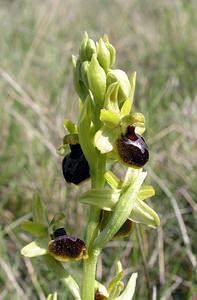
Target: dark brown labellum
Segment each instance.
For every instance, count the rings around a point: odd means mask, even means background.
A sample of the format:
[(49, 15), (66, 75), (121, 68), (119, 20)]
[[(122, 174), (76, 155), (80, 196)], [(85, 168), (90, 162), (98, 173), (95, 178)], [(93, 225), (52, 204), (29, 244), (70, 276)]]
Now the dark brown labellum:
[(87, 161), (85, 157), (79, 144), (74, 144), (76, 145), (70, 145), (71, 151), (70, 153), (65, 156), (62, 162), (62, 169), (65, 180), (69, 183), (73, 183), (77, 185), (86, 179), (90, 177), (89, 170), (89, 166)]
[(130, 167), (139, 168), (143, 167), (147, 162), (149, 158), (149, 154), (148, 147), (143, 137), (138, 134), (135, 133), (135, 127), (131, 126), (128, 126), (127, 129), (126, 134), (121, 136), (121, 138), (117, 140), (117, 147), (118, 153), (123, 163), (124, 163), (130, 166)]
[(48, 247), (49, 253), (57, 260), (65, 262), (75, 260), (85, 259), (88, 257), (87, 248), (84, 241), (80, 240), (79, 238), (70, 236), (65, 234), (61, 235), (62, 232), (63, 234), (63, 228), (59, 228), (61, 229), (56, 230), (54, 234), (54, 239), (49, 242)]

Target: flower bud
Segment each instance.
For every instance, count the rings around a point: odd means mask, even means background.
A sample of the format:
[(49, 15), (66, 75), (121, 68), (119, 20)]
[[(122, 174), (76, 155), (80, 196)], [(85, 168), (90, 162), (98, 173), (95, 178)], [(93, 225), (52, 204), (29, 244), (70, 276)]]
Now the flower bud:
[(90, 64), (88, 68), (87, 72), (89, 87), (97, 103), (101, 107), (103, 103), (106, 90), (106, 75), (104, 69), (100, 66), (96, 56), (96, 54), (95, 53), (92, 57)]
[(88, 39), (86, 46), (86, 54), (87, 60), (88, 60), (90, 61), (94, 53), (96, 53), (96, 47), (95, 43), (92, 39)]
[(107, 74), (107, 87), (111, 84), (115, 82), (119, 82), (119, 87), (118, 98), (120, 102), (121, 103), (125, 101), (125, 100), (131, 96), (131, 87), (129, 79), (127, 75), (124, 71), (117, 69), (115, 70), (110, 70)]
[(135, 127), (131, 126), (128, 126), (127, 129), (126, 134), (121, 136), (122, 137), (118, 139), (116, 143), (117, 149), (118, 154), (121, 161), (128, 166), (135, 168), (142, 168), (147, 162), (149, 158), (149, 154), (148, 147), (143, 137), (138, 134), (135, 133)]
[(86, 97), (87, 97), (88, 91), (84, 84), (80, 78), (80, 73), (81, 63), (79, 59), (78, 59), (74, 56), (72, 56), (73, 74), (73, 81), (75, 89), (78, 95), (82, 101), (85, 101)]
[(103, 68), (105, 71), (106, 73), (110, 67), (110, 53), (103, 40), (101, 39), (100, 38), (97, 48), (97, 57), (100, 64)]
[(106, 35), (104, 35), (104, 39), (103, 37), (104, 42), (110, 53), (110, 69), (115, 62), (116, 51), (114, 47), (113, 47), (111, 43), (109, 43), (108, 36)]
[(55, 231), (53, 235), (54, 239), (50, 240), (48, 246), (48, 250), (49, 252), (56, 260), (64, 262), (70, 261), (74, 260), (77, 261), (81, 259), (86, 259), (88, 256), (87, 252), (87, 248), (84, 242), (78, 238), (67, 235), (65, 230), (63, 229), (65, 228), (60, 228), (56, 230)]
[(86, 47), (88, 40), (88, 36), (87, 32), (85, 32), (83, 37), (81, 47), (80, 49), (79, 54), (81, 61), (87, 60), (86, 51)]
[(90, 64), (89, 61), (85, 61), (82, 63), (81, 70), (81, 79), (86, 87), (87, 88), (89, 88), (88, 83), (88, 78), (87, 73), (89, 65)]
[(89, 170), (89, 166), (87, 161), (85, 157), (79, 144), (74, 144), (76, 145), (70, 145), (71, 151), (70, 153), (65, 156), (62, 162), (62, 167), (63, 175), (65, 179), (68, 183), (73, 183), (77, 185), (86, 179), (90, 177)]

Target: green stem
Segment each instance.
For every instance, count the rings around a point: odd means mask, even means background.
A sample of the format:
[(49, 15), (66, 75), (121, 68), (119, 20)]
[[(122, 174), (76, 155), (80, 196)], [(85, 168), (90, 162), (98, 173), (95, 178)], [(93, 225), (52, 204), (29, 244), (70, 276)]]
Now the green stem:
[[(91, 206), (90, 211), (89, 220), (87, 228), (86, 237), (86, 241), (89, 251), (89, 258), (84, 261), (83, 271), (82, 290), (82, 300), (94, 300), (94, 291), (97, 259), (100, 251), (92, 251), (92, 246), (98, 234), (98, 225), (100, 217), (100, 209)], [(92, 178), (92, 188), (102, 188), (104, 185), (104, 181), (105, 181), (104, 177), (106, 162), (106, 156), (98, 154), (97, 161), (95, 165), (95, 171), (93, 170), (91, 178)]]

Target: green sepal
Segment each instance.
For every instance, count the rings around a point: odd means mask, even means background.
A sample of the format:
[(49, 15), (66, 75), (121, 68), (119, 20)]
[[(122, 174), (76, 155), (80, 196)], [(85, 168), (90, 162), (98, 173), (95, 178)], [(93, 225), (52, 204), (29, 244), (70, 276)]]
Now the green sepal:
[(50, 294), (47, 296), (47, 300), (57, 300), (57, 292)]
[(118, 96), (120, 104), (121, 103), (125, 101), (126, 99), (131, 97), (131, 87), (129, 79), (126, 73), (123, 71), (119, 69), (114, 69), (116, 70), (110, 70), (107, 74), (107, 86), (111, 85), (110, 84), (118, 81), (120, 86)]
[(105, 72), (101, 66), (100, 65), (97, 59), (96, 54), (93, 54), (91, 61), (88, 68), (87, 72), (89, 87), (93, 95), (98, 106), (98, 107), (102, 107), (103, 106), (104, 98), (106, 90), (106, 76)]
[(133, 296), (135, 292), (136, 282), (138, 274), (137, 273), (133, 273), (128, 282), (123, 292), (120, 296), (115, 298), (114, 300), (132, 300)]
[(109, 127), (113, 128), (114, 127), (118, 126), (120, 122), (120, 116), (117, 112), (104, 109), (101, 109), (100, 115), (100, 119), (103, 123)]
[[(133, 208), (127, 218), (136, 223), (140, 223), (149, 227), (154, 228), (158, 227), (160, 225), (160, 221), (158, 216), (156, 212), (143, 201), (142, 200), (152, 197), (154, 194), (154, 189), (150, 186), (142, 186), (140, 189), (134, 202)], [(115, 210), (120, 198), (120, 189), (92, 189), (87, 192), (81, 195), (79, 201), (84, 204), (95, 206), (99, 208), (107, 211), (111, 211)], [(127, 202), (131, 202), (132, 193), (131, 195), (127, 194)], [(126, 189), (129, 185), (127, 183)]]
[(110, 53), (102, 38), (99, 41), (98, 45), (97, 46), (97, 57), (100, 64), (103, 68), (105, 71), (106, 73), (110, 67), (111, 62), (110, 61)]
[(48, 225), (47, 215), (46, 214), (46, 210), (41, 199), (38, 195), (34, 195), (32, 205), (32, 211), (33, 221), (39, 223), (46, 225)]
[(46, 227), (44, 224), (36, 222), (28, 221), (26, 221), (21, 224), (21, 228), (25, 231), (26, 231), (33, 235), (37, 237), (42, 237), (47, 235), (48, 233), (47, 225)]
[(68, 119), (64, 119), (64, 121), (63, 125), (66, 130), (68, 130), (68, 132), (72, 134), (76, 134), (77, 132), (77, 127), (72, 121)]
[(21, 254), (26, 257), (32, 257), (41, 256), (47, 254), (48, 250), (47, 251), (48, 242), (48, 238), (38, 238), (37, 240), (33, 241), (21, 249)]
[(120, 196), (120, 191), (119, 189), (115, 190), (107, 189), (91, 189), (80, 196), (79, 201), (79, 202), (84, 204), (93, 205), (97, 207), (101, 208), (104, 210), (110, 211), (113, 210)]
[(109, 185), (112, 189), (120, 189), (122, 184), (122, 183), (116, 175), (110, 171), (107, 171), (104, 176), (105, 178), (105, 179)]
[(146, 198), (150, 198), (154, 196), (155, 196), (155, 192), (154, 188), (150, 185), (145, 185), (143, 186), (142, 186), (140, 190), (138, 195), (138, 199), (142, 201), (143, 200), (148, 199)]
[(121, 133), (120, 134), (120, 129), (119, 127), (115, 128), (110, 128), (107, 126), (103, 126), (95, 135), (94, 140), (94, 144), (101, 153), (107, 153), (113, 150), (113, 147), (118, 137)]
[(136, 223), (140, 223), (149, 227), (154, 228), (158, 227), (160, 224), (160, 220), (156, 212), (143, 201), (137, 199), (135, 203), (135, 205), (128, 218), (134, 222)]

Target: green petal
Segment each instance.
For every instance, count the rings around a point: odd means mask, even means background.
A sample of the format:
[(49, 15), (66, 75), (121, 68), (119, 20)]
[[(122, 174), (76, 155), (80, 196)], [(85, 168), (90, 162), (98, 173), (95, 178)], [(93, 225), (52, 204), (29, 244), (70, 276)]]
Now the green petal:
[(120, 188), (122, 183), (117, 176), (110, 171), (107, 171), (104, 176), (105, 176), (105, 179), (109, 185), (112, 189), (118, 189)]
[(46, 238), (40, 238), (30, 243), (21, 249), (21, 254), (26, 257), (34, 257), (44, 255), (46, 254), (48, 250), (47, 249), (48, 239)]
[(125, 100), (131, 96), (131, 87), (127, 74), (123, 71), (119, 69), (114, 69), (116, 70), (110, 70), (107, 75), (107, 86), (111, 85), (110, 84), (115, 82), (118, 81), (120, 85), (119, 93), (119, 97), (120, 101), (124, 101)]

